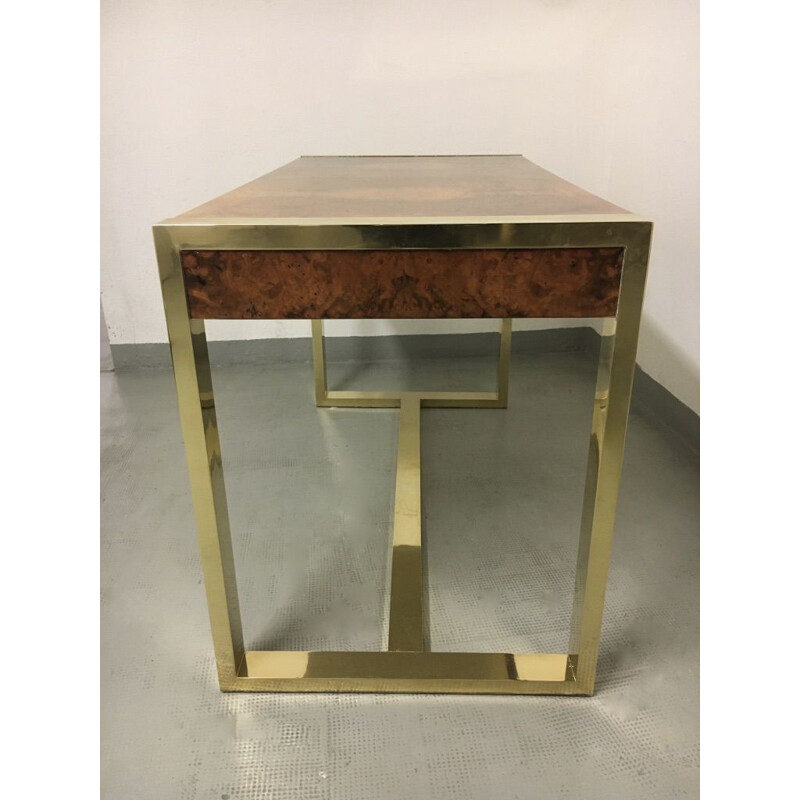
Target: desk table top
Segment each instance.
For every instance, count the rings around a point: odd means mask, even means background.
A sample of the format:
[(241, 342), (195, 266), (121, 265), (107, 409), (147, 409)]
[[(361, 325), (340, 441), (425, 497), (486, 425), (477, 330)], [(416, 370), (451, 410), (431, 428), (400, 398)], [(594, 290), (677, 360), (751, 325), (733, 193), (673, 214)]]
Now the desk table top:
[(202, 319), (352, 318), (613, 317), (617, 307), (625, 248), (649, 243), (649, 223), (581, 189), (517, 155), (475, 156), (305, 156), (156, 227), (156, 237), (167, 236), (182, 270), (190, 316)]
[(168, 221), (175, 224), (271, 221), (290, 224), (294, 220), (339, 221), (343, 224), (382, 222), (452, 222), (516, 220), (556, 216), (587, 217), (629, 214), (625, 210), (591, 194), (547, 171), (519, 155), (469, 156), (323, 156), (301, 157), (280, 168)]

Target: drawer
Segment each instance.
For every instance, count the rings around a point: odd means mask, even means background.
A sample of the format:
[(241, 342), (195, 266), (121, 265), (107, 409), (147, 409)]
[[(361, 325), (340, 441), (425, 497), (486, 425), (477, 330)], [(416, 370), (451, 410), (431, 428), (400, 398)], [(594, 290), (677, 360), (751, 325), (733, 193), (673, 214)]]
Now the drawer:
[(200, 319), (268, 319), (526, 318), (610, 317), (616, 314), (622, 266), (623, 248), (551, 248), (550, 249), (266, 250), (181, 251), (181, 258), (190, 316)]

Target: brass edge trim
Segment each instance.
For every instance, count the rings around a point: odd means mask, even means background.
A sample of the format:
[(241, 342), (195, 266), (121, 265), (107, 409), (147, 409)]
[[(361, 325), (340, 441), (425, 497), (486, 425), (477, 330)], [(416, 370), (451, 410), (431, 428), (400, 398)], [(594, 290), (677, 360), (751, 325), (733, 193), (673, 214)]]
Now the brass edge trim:
[(407, 225), (373, 226), (368, 225), (322, 226), (261, 225), (155, 226), (154, 233), (168, 237), (176, 250), (370, 250), (393, 249), (539, 249), (576, 247), (643, 248), (649, 244), (652, 224), (648, 222), (598, 222), (573, 223), (448, 225)]
[(534, 224), (540, 225), (553, 224), (630, 223), (644, 223), (650, 220), (638, 215), (625, 213), (601, 214), (466, 216), (398, 217), (254, 217), (201, 217), (185, 219), (179, 216), (164, 219), (154, 225), (161, 227), (199, 228), (208, 227), (242, 227), (257, 226), (280, 227), (340, 227), (344, 228), (370, 226), (466, 226), (493, 224), (505, 225)]
[(435, 652), (417, 650), (395, 651), (248, 651), (238, 677), (256, 679), (321, 679), (342, 680), (363, 678), (458, 681), (507, 680), (526, 682), (574, 683), (569, 667), (569, 655), (562, 653), (531, 653)]

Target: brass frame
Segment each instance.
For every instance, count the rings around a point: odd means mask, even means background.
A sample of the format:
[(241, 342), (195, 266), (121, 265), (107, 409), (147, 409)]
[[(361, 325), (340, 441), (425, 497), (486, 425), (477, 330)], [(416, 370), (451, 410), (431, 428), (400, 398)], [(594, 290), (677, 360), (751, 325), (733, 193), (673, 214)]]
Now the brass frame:
[[(312, 350), (314, 366), (316, 406), (321, 407), (385, 408), (400, 408), (402, 396), (411, 396), (407, 393), (377, 391), (328, 391), (327, 384), (324, 333), (324, 320), (312, 319)], [(493, 392), (425, 392), (420, 394), (419, 400), (422, 407), (455, 408), (507, 408), (509, 380), (512, 327), (512, 319), (502, 319), (500, 331), (500, 348), (497, 372), (497, 390)]]
[[(364, 220), (356, 225), (347, 220), (217, 220), (167, 221), (153, 228), (197, 525), (220, 688), (225, 691), (314, 691), (484, 693), (583, 695), (593, 694), (607, 576), (652, 228), (651, 223), (629, 214), (568, 217), (537, 217), (483, 220)], [(506, 407), (507, 353), (501, 348), (498, 394), (475, 394), (373, 393), (369, 396), (329, 392), (325, 388), (322, 326), (314, 324), (315, 384), (318, 405), (389, 406), (401, 408), (393, 554), (389, 649), (385, 652), (281, 652), (244, 650), (204, 320), (190, 320), (180, 261), (180, 250), (426, 249), (551, 248), (555, 247), (624, 247), (623, 273), (616, 317), (604, 321), (583, 508), (569, 650), (567, 654), (447, 653), (421, 650), (419, 483), (419, 417), (421, 405)]]

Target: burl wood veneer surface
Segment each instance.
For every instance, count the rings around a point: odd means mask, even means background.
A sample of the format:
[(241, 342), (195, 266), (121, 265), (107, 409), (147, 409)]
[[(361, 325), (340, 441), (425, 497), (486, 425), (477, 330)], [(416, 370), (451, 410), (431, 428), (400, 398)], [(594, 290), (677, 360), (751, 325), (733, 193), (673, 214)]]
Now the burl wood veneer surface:
[(567, 182), (518, 155), (504, 156), (403, 156), (303, 157), (171, 220), (175, 222), (222, 219), (340, 218), (351, 219), (398, 218), (516, 217), (521, 216), (623, 214), (627, 212)]
[(618, 248), (570, 249), (508, 250), (281, 251), (185, 251), (181, 253), (190, 316), (203, 319), (358, 318), (604, 317), (616, 314), (623, 251)]

